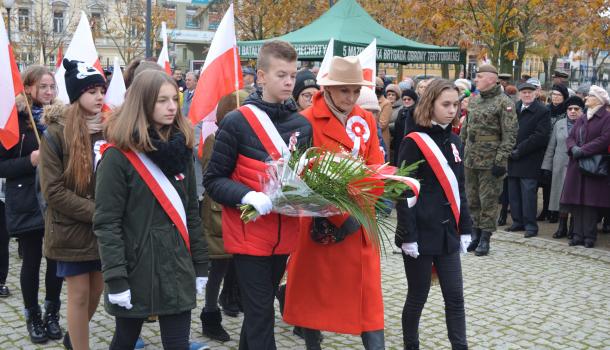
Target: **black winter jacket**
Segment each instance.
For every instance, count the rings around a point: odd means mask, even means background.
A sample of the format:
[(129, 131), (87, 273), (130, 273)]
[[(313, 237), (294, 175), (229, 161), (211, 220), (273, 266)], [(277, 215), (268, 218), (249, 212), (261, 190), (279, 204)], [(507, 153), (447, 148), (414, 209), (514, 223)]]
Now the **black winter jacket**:
[[(437, 125), (427, 128), (416, 125), (412, 131), (427, 133), (438, 146), (447, 160), (458, 181), (460, 196), (460, 215), (459, 232), (448, 200), (430, 165), (426, 162), (421, 163), (414, 177), (420, 180), (421, 184), (420, 194), (416, 204), (413, 208), (408, 207), (406, 200), (397, 201), (397, 228), (395, 238), (395, 244), (399, 247), (404, 243), (417, 242), (420, 255), (435, 255), (450, 254), (460, 250), (460, 234), (471, 234), (472, 224), (468, 208), (464, 186), (463, 147), (459, 137), (452, 132), (451, 125), (444, 129)], [(399, 161), (408, 164), (416, 162), (425, 158), (416, 143), (410, 138), (405, 138), (402, 143), (400, 149)], [(460, 159), (457, 163), (453, 153), (452, 142), (459, 151)]]
[(518, 120), (518, 130), (514, 149), (519, 157), (510, 156), (508, 162), (508, 176), (513, 177), (538, 179), (540, 173), (540, 169), (550, 136), (551, 126), (550, 111), (540, 102), (536, 100), (522, 112), (522, 102), (520, 101), (516, 104)]
[[(253, 190), (242, 183), (234, 181), (230, 178), (234, 170), (238, 156), (240, 155), (263, 162), (269, 160), (269, 155), (243, 115), (239, 110), (234, 110), (225, 116), (219, 126), (216, 137), (213, 153), (203, 180), (206, 193), (215, 201), (221, 204), (234, 207), (240, 203), (243, 196)], [(309, 146), (312, 136), (312, 127), (308, 120), (297, 112), (296, 103), (291, 98), (282, 104), (274, 104), (263, 101), (260, 91), (255, 91), (245, 100), (244, 105), (252, 104), (266, 112), (287, 145), (293, 132), (299, 131), (297, 146)]]
[(395, 126), (393, 130), (392, 137), (392, 145), (393, 153), (391, 157), (392, 163), (398, 165), (398, 159), (400, 152), (400, 146), (403, 139), (411, 130), (415, 127), (414, 116), (415, 105), (409, 107), (405, 107), (401, 109), (395, 122)]
[(6, 220), (7, 230), (10, 235), (19, 235), (27, 232), (44, 230), (44, 222), (36, 194), (35, 180), (36, 176), (36, 167), (31, 164), (30, 154), (39, 148), (34, 132), (30, 126), (28, 113), (21, 110), (18, 114), (19, 130), (19, 142), (7, 151), (0, 143), (0, 177), (6, 178), (5, 202), (6, 206)]

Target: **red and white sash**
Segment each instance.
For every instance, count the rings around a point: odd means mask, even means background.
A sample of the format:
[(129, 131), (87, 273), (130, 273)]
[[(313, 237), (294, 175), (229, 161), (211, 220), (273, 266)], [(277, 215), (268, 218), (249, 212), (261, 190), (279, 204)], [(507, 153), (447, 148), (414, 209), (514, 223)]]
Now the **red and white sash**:
[(190, 241), (184, 205), (178, 193), (170, 181), (158, 166), (144, 154), (139, 152), (128, 151), (120, 150), (130, 162), (149, 188), (159, 203), (170, 219), (177, 228), (190, 254)]
[(411, 132), (406, 136), (415, 141), (418, 147), (422, 152), (426, 160), (432, 169), (442, 188), (449, 202), (457, 225), (459, 225), (460, 211), (460, 207), (461, 203), (460, 199), (458, 182), (456, 177), (447, 160), (440, 149), (428, 134), (420, 132)]
[(266, 112), (253, 105), (244, 105), (239, 108), (239, 110), (245, 118), (263, 145), (268, 154), (275, 160), (282, 158), (288, 158), (290, 153), (289, 148), (273, 124)]

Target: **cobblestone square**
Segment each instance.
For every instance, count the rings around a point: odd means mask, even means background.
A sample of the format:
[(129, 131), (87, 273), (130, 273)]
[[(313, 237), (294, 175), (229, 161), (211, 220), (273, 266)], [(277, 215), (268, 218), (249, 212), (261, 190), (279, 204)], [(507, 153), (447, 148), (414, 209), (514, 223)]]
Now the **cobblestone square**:
[[(470, 254), (463, 257), (468, 340), (471, 349), (610, 349), (610, 252), (597, 249), (574, 248), (562, 243), (539, 238), (524, 240), (517, 234), (498, 232), (492, 238), (492, 249), (489, 256), (480, 258)], [(0, 299), (0, 349), (63, 349), (59, 341), (50, 341), (42, 346), (35, 346), (27, 339), (20, 292), (18, 286), (20, 262), (16, 253), (16, 242), (11, 242), (11, 264), (8, 285), (13, 294), (8, 299)], [(400, 255), (388, 253), (382, 260), (386, 329), (386, 348), (402, 349), (401, 315), (406, 293), (406, 281)], [(421, 320), (420, 335), (421, 349), (450, 349), (446, 334), (442, 296), (438, 286), (433, 286)], [(91, 324), (91, 349), (106, 349), (112, 337), (115, 322), (100, 306)], [(242, 318), (224, 317), (223, 324), (232, 337), (232, 341), (222, 344), (209, 341), (200, 334), (199, 308), (192, 313), (192, 339), (206, 341), (214, 349), (236, 349)], [(276, 338), (279, 349), (304, 349), (304, 342), (292, 334), (292, 327), (282, 321), (278, 311), (276, 319)], [(323, 348), (328, 349), (362, 349), (360, 337), (325, 333)], [(143, 335), (147, 349), (161, 349), (158, 324), (144, 324)], [(66, 326), (65, 307), (62, 307), (62, 327)], [(39, 297), (42, 303), (45, 294), (42, 290)], [(198, 304), (203, 305), (203, 297), (199, 297)]]

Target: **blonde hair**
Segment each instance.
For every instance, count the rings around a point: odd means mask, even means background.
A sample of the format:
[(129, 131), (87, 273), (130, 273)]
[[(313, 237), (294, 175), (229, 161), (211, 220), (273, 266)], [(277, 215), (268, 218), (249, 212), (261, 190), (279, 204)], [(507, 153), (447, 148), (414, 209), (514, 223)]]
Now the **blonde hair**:
[(77, 194), (83, 196), (87, 194), (87, 189), (92, 179), (93, 170), (92, 165), (91, 139), (85, 116), (85, 113), (77, 100), (67, 107), (64, 117), (65, 121), (64, 132), (64, 137), (69, 154), (68, 162), (64, 174), (64, 179), (69, 188), (73, 188)]
[[(434, 104), (437, 98), (446, 90), (453, 90), (459, 93), (458, 88), (451, 82), (445, 79), (433, 79), (430, 83), (420, 98), (415, 109), (414, 118), (417, 125), (428, 128), (432, 127), (432, 122), (434, 111)], [(455, 117), (452, 121), (452, 125), (455, 126), (459, 125), (459, 118), (457, 112)]]
[[(173, 78), (162, 71), (146, 70), (137, 75), (127, 92), (124, 105), (112, 114), (105, 126), (104, 132), (106, 140), (123, 150), (131, 150), (141, 152), (148, 152), (156, 150), (149, 136), (148, 129), (153, 123), (153, 117), (155, 106), (161, 86), (165, 84), (171, 84), (178, 94), (178, 88)], [(177, 108), (176, 116), (172, 125), (159, 130), (159, 134), (164, 141), (168, 138), (173, 128), (177, 128), (185, 137), (187, 147), (192, 149), (194, 142), (194, 132), (189, 120), (183, 117), (179, 108)]]

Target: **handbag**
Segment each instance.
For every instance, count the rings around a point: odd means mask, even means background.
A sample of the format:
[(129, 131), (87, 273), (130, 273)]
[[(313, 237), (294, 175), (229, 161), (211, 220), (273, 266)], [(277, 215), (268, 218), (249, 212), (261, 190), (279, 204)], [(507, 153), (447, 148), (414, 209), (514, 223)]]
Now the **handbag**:
[[(595, 177), (604, 177), (608, 176), (608, 159), (607, 155), (598, 154), (578, 159), (578, 165), (579, 169), (583, 175)], [(584, 144), (582, 135), (584, 126), (579, 130), (579, 141), (581, 147)]]

